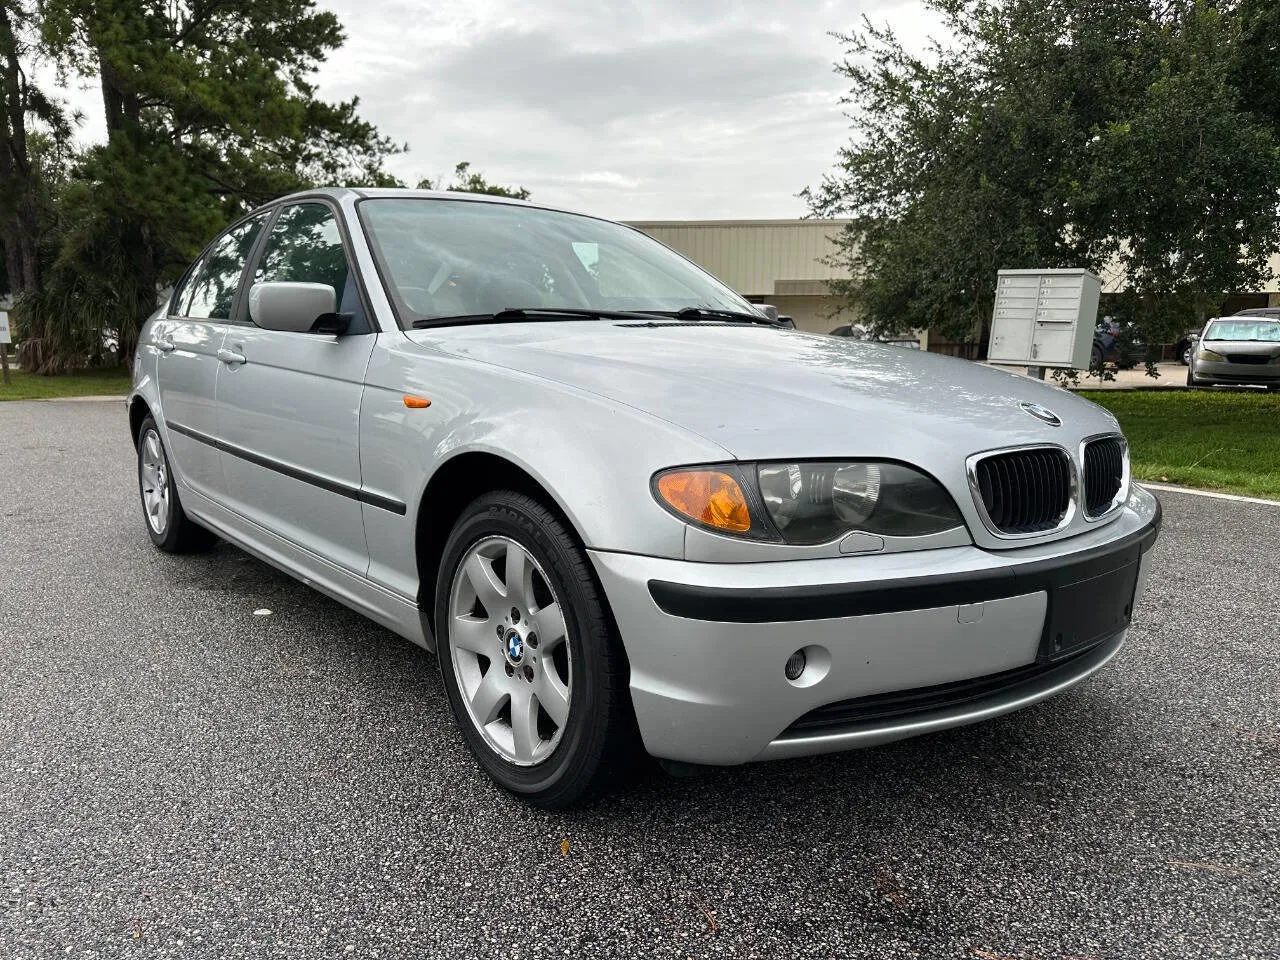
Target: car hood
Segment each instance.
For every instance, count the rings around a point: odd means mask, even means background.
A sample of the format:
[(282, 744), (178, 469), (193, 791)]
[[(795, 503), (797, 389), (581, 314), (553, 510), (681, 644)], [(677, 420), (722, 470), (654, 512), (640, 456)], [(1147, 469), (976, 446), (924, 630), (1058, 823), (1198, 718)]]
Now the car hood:
[[(440, 328), (409, 332), (414, 341), (447, 353), (591, 391), (673, 423), (710, 440), (738, 459), (868, 457), (899, 459), (944, 473), (942, 461), (962, 472), (966, 454), (1012, 445), (1049, 441), (1073, 448), (1085, 436), (1117, 429), (1115, 420), (1104, 409), (1049, 384), (971, 362), (893, 346), (756, 326), (676, 323), (651, 325), (592, 321), (528, 323)], [(1047, 407), (1063, 421), (1059, 428), (1048, 424), (1018, 407), (1024, 400)]]
[(1227, 354), (1251, 356), (1280, 356), (1280, 342), (1274, 341), (1246, 340), (1200, 340), (1203, 348), (1222, 354)]

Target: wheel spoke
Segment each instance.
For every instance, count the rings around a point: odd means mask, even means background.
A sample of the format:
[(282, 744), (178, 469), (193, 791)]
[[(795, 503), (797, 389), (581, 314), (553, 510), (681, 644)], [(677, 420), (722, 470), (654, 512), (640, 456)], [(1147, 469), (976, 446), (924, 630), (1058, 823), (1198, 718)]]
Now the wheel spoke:
[(506, 673), (495, 665), (488, 672), (477, 687), (471, 698), (471, 706), (477, 720), (481, 726), (491, 723), (496, 717), (509, 694)]
[(514, 751), (519, 762), (527, 763), (533, 760), (535, 750), (541, 742), (537, 729), (538, 704), (528, 687), (513, 693), (511, 701), (511, 722)]
[(457, 648), (486, 656), (491, 659), (495, 658), (499, 649), (499, 641), (491, 625), (492, 621), (466, 616), (454, 617), (450, 634), (450, 643)]
[(564, 641), (566, 632), (562, 609), (558, 603), (552, 603), (534, 612), (531, 617), (531, 622), (539, 640), (539, 648), (544, 656), (550, 653)]
[(491, 561), (483, 557), (479, 553), (475, 553), (467, 560), (464, 570), (475, 593), (489, 617), (497, 617), (501, 615), (506, 596), (506, 589), (496, 574)]
[(568, 717), (569, 709), (568, 690), (553, 671), (550, 659), (544, 659), (540, 667), (534, 686), (534, 691), (542, 708), (558, 727), (563, 727)]
[(158, 435), (154, 432), (149, 432), (146, 441), (147, 451), (153, 463), (158, 465), (161, 458), (161, 453)]
[(533, 576), (534, 568), (530, 558), (525, 550), (515, 543), (509, 543), (506, 550), (505, 572), (506, 592), (507, 598), (521, 605), (525, 611), (532, 610), (535, 605), (533, 594)]

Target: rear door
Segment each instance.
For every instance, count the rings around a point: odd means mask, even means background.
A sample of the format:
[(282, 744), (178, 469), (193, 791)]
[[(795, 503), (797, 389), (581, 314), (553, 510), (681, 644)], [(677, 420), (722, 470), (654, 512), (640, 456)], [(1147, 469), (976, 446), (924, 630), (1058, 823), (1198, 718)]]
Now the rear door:
[(247, 284), (274, 281), (323, 283), (334, 287), (339, 312), (352, 315), (344, 335), (263, 330), (250, 322), (245, 304), (223, 342), (223, 360), (218, 366), (216, 392), (227, 498), (231, 508), (277, 534), (361, 576), (369, 567), (361, 509), (358, 433), (363, 380), (375, 338), (344, 244), (337, 211), (324, 201), (311, 200), (284, 205), (270, 226)]
[(221, 501), (226, 488), (217, 447), (217, 420), (215, 408), (216, 376), (221, 365), (217, 357), (235, 309), (242, 276), (248, 257), (268, 217), (264, 212), (237, 224), (212, 243), (181, 282), (170, 303), (169, 315), (154, 326), (153, 344), (160, 352), (157, 362), (157, 379), (161, 413), (167, 432), (169, 451), (177, 476), (184, 485), (205, 496)]

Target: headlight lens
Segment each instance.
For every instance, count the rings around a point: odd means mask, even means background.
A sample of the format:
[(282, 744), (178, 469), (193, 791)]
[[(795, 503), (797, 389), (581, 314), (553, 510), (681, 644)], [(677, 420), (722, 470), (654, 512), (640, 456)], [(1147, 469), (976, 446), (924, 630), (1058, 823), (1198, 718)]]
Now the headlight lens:
[(936, 481), (919, 471), (894, 463), (859, 462), (847, 463), (807, 463), (760, 464), (756, 468), (761, 494), (771, 520), (787, 542), (797, 544), (825, 543), (855, 530), (885, 536), (925, 536), (960, 526), (963, 522), (953, 499)]
[(1211, 362), (1224, 362), (1226, 357), (1214, 351), (1201, 347), (1198, 359)]
[(758, 541), (770, 541), (801, 545), (826, 544), (853, 532), (895, 537), (927, 536), (963, 526), (963, 519), (953, 499), (937, 481), (920, 471), (898, 463), (863, 461), (834, 462), (730, 463), (675, 468), (656, 474), (651, 485), (656, 500), (681, 518), (715, 532)]

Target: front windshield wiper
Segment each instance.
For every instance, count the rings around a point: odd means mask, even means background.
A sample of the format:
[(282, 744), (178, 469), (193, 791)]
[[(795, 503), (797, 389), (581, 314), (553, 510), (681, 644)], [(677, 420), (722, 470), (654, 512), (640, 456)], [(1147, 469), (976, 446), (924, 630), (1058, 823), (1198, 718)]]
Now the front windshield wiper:
[(674, 316), (681, 320), (722, 319), (761, 324), (773, 327), (778, 327), (782, 325), (761, 314), (744, 312), (726, 309), (697, 306), (689, 306), (674, 312)]
[(538, 308), (508, 308), (493, 313), (421, 318), (412, 322), (411, 326), (418, 329), (449, 325), (476, 323), (492, 323), (527, 320), (586, 319), (618, 319), (652, 321), (656, 314), (589, 308)]

